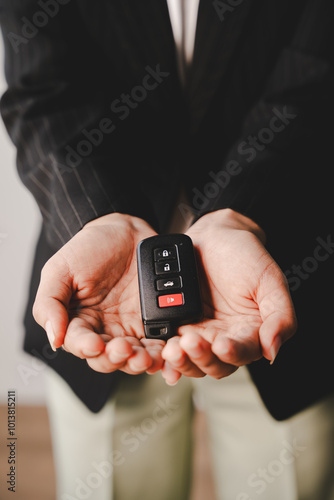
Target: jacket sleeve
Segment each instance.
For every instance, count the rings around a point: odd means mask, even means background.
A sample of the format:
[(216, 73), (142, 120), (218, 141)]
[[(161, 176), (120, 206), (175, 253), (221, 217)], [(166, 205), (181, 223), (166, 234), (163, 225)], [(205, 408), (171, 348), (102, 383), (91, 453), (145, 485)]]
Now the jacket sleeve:
[[(90, 220), (115, 211), (135, 215), (145, 219), (153, 225), (152, 210), (147, 199), (139, 190), (135, 171), (130, 169), (133, 164), (123, 130), (121, 138), (110, 113), (110, 92), (117, 92), (117, 77), (113, 75), (112, 65), (105, 60), (105, 52), (97, 49), (86, 30), (75, 2), (68, 0), (46, 1), (24, 0), (0, 0), (0, 19), (5, 51), (5, 73), (8, 87), (1, 99), (1, 114), (10, 137), (17, 149), (17, 166), (20, 178), (36, 200), (41, 211), (49, 243), (56, 251)], [(130, 127), (130, 118), (124, 127)]]
[[(312, 1), (305, 2), (295, 24), (290, 40), (279, 52), (265, 78), (258, 96), (240, 118), (237, 104), (227, 115), (240, 124), (223, 155), (216, 151), (219, 147), (223, 150), (225, 137), (215, 137), (205, 151), (206, 158), (198, 155), (199, 161), (207, 161), (214, 168), (202, 182), (201, 189), (193, 190), (193, 205), (197, 218), (218, 209), (231, 208), (253, 219), (267, 232), (275, 229), (271, 222), (279, 220), (278, 213), (282, 212), (281, 224), (294, 213), (307, 214), (315, 205), (319, 190), (323, 192), (322, 202), (326, 201), (325, 192), (331, 184), (329, 162), (332, 157), (331, 146), (333, 131), (334, 101), (333, 46), (334, 4), (329, 0)], [(264, 48), (259, 41), (258, 54), (251, 59), (255, 66), (251, 70), (255, 75), (262, 63), (261, 52)], [(233, 87), (242, 88), (240, 80), (245, 73), (241, 69), (232, 80)], [(257, 56), (259, 63), (257, 67), (254, 62)], [(245, 67), (250, 64), (244, 60)], [(258, 38), (263, 42), (266, 37)], [(237, 91), (231, 88), (231, 94)]]

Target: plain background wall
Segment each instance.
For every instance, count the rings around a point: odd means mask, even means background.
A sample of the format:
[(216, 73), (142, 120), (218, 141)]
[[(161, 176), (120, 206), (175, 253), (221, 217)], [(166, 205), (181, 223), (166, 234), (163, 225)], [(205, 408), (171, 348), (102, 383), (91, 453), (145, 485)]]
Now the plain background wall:
[[(14, 388), (17, 392), (17, 404), (43, 404), (45, 400), (43, 371), (45, 370), (43, 363), (22, 351), (23, 333), (22, 317), (24, 313), (34, 249), (38, 235), (41, 219), (39, 211), (32, 196), (21, 182), (17, 173), (15, 160), (16, 154), (15, 149), (9, 138), (1, 119), (0, 127), (0, 283), (0, 404), (7, 404), (7, 391)], [(4, 73), (3, 41), (0, 37), (0, 94), (2, 95), (6, 88)]]

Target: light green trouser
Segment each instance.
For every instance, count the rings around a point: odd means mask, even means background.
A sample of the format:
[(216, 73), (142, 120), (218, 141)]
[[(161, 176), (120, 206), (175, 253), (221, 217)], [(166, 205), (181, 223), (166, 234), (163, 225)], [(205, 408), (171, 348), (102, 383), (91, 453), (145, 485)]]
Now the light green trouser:
[(57, 500), (187, 500), (190, 475), (191, 446), (192, 388), (196, 387), (197, 403), (207, 412), (217, 496), (217, 500), (334, 500), (334, 397), (327, 399), (287, 421), (279, 422), (272, 419), (266, 410), (245, 368), (241, 368), (230, 377), (217, 381), (208, 377), (191, 381), (183, 377), (175, 387), (168, 387), (159, 375), (130, 377), (123, 381), (115, 396), (99, 414), (91, 414), (56, 374), (49, 373), (47, 378), (50, 415), (59, 483)]
[(59, 376), (49, 369), (47, 375), (47, 398), (53, 443), (57, 482), (57, 500), (187, 500), (190, 485), (191, 437), (191, 423), (193, 411), (191, 380), (185, 378), (172, 388), (165, 384), (160, 373), (153, 375), (129, 376), (123, 380), (116, 394), (99, 413), (95, 414), (89, 411)]
[(218, 381), (208, 377), (194, 381), (201, 398), (201, 403), (207, 414), (210, 433), (210, 445), (212, 452), (212, 461), (218, 500), (334, 500), (334, 396), (283, 422), (277, 422), (267, 412), (246, 368), (239, 368), (232, 376)]

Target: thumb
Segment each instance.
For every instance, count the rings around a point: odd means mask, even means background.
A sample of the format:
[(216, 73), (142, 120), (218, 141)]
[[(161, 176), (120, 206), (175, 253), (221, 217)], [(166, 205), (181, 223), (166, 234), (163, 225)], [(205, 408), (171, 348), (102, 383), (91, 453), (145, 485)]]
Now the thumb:
[(45, 329), (51, 346), (53, 350), (63, 345), (69, 319), (67, 310), (72, 294), (72, 279), (66, 261), (57, 254), (47, 262), (42, 270), (40, 282), (33, 307), (33, 315), (37, 323)]
[(297, 322), (294, 308), (285, 276), (284, 275), (277, 264), (273, 261), (272, 265), (268, 267), (261, 279), (257, 295), (257, 300), (261, 317), (263, 322), (260, 328), (259, 333), (263, 356), (273, 363), (282, 344), (292, 337), (296, 331), (297, 327)]

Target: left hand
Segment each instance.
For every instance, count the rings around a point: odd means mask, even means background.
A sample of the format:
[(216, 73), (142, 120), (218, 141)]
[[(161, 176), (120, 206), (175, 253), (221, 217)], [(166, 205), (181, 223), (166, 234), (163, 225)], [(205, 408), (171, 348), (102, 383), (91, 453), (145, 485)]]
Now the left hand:
[(44, 266), (33, 309), (34, 318), (46, 331), (51, 345), (54, 349), (61, 346), (67, 351), (80, 358), (86, 359), (89, 366), (96, 371), (106, 373), (120, 370), (130, 374), (136, 374), (146, 372), (153, 373), (162, 367), (161, 351), (164, 345), (164, 341), (145, 339), (140, 313), (137, 273), (136, 248), (140, 240), (156, 234), (150, 225), (141, 219), (124, 214), (112, 213), (89, 222), (58, 251)]
[(281, 345), (296, 332), (296, 319), (292, 301), (284, 274), (265, 248), (265, 236), (261, 228), (248, 218), (228, 209), (207, 214), (200, 219), (186, 232), (192, 239), (197, 254), (204, 310), (204, 319), (196, 324), (181, 326), (178, 331), (179, 336), (171, 338), (161, 353), (166, 362), (161, 372), (167, 383), (174, 384), (183, 375), (194, 377), (209, 375), (217, 379), (230, 375), (240, 366), (245, 365), (264, 357), (273, 362)]

